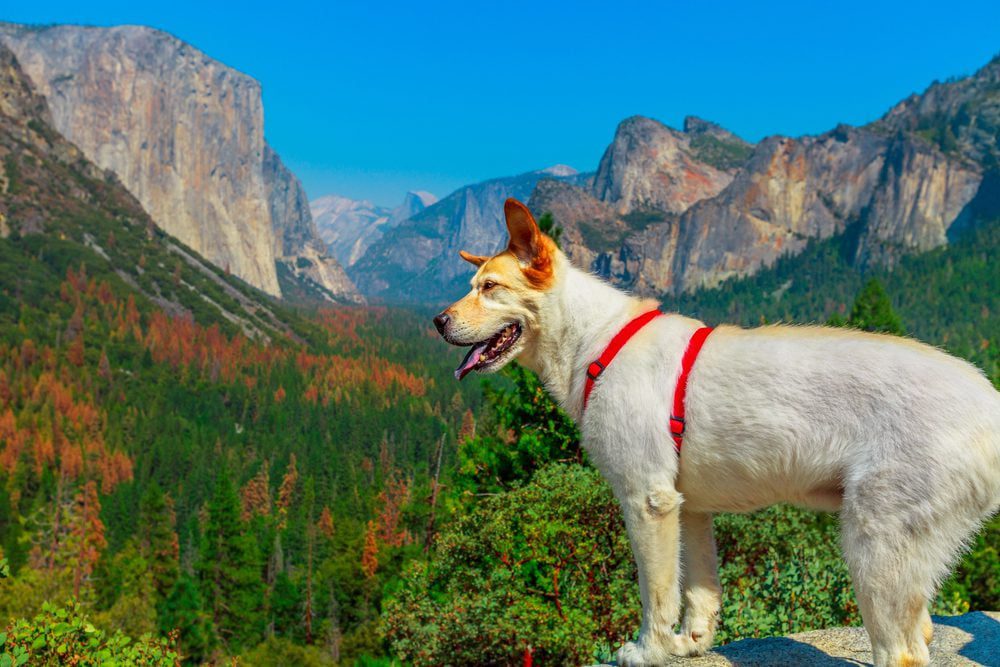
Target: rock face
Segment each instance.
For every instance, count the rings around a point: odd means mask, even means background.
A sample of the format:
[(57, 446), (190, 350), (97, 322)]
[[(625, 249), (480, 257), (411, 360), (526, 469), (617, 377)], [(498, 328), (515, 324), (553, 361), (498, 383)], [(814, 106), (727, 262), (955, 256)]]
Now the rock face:
[[(284, 169), (264, 141), (261, 89), (257, 81), (220, 63), (166, 33), (143, 27), (96, 28), (61, 26), (38, 29), (0, 23), (0, 40), (12, 49), (40, 93), (48, 100), (55, 128), (73, 142), (98, 166), (112, 170), (148, 211), (159, 226), (217, 264), (271, 295), (280, 295), (274, 252), (281, 245), (287, 258), (303, 254), (330, 263), (312, 242), (299, 250), (275, 239), (275, 229), (289, 238), (320, 242), (312, 229), (308, 207), (298, 210), (291, 199), (286, 207), (276, 200), (296, 196)], [(354, 290), (342, 277), (323, 287), (352, 294)], [(272, 219), (275, 210), (291, 213), (289, 219)], [(318, 273), (336, 275), (336, 267)]]
[(732, 175), (700, 159), (692, 139), (711, 137), (713, 142), (722, 143), (708, 124), (694, 125), (702, 132), (691, 135), (674, 130), (653, 119), (636, 116), (627, 119), (619, 125), (612, 142), (601, 159), (592, 187), (592, 194), (602, 201), (612, 204), (618, 213), (625, 214), (633, 211), (653, 209), (669, 213), (681, 213), (696, 202), (716, 195), (732, 180)]
[(492, 180), (462, 188), (384, 233), (349, 270), (349, 274), (364, 294), (386, 299), (428, 302), (440, 301), (454, 295), (470, 274), (469, 267), (458, 256), (458, 250), (463, 249), (479, 254), (493, 253), (506, 241), (506, 229), (503, 217), (503, 202), (509, 197), (527, 199), (540, 179), (549, 178), (573, 181), (582, 178), (576, 171), (563, 164), (548, 169)]
[[(63, 174), (62, 187), (53, 193), (50, 181), (56, 166), (72, 169), (91, 179), (104, 180), (104, 172), (85, 160), (80, 150), (51, 129), (52, 119), (44, 98), (36, 92), (11, 51), (0, 44), (0, 237), (6, 238), (13, 232), (29, 234), (46, 232), (46, 221), (52, 214), (52, 209), (76, 213), (90, 197), (86, 189)], [(134, 199), (118, 188), (114, 202), (126, 212), (139, 217), (143, 215), (142, 209)]]
[[(812, 667), (835, 667), (849, 665), (869, 665), (873, 662), (870, 641), (863, 627), (851, 627), (822, 630), (775, 638), (742, 640), (720, 647), (699, 658), (675, 658), (666, 664), (687, 667), (784, 667), (790, 665), (808, 665)], [(931, 664), (936, 667), (969, 666), (977, 665), (992, 666), (1000, 664), (1000, 612), (974, 612), (952, 617), (934, 617), (934, 635), (930, 647)]]
[(314, 224), (308, 198), (297, 177), (285, 167), (279, 156), (265, 144), (263, 162), (263, 174), (274, 238), (274, 254), (277, 261), (283, 264), (287, 274), (310, 288), (313, 293), (330, 300), (363, 301), (336, 258), (330, 255)]
[(437, 198), (433, 194), (422, 191), (412, 191), (407, 193), (402, 204), (392, 209), (375, 205), (368, 200), (356, 200), (335, 195), (322, 196), (309, 204), (321, 237), (337, 260), (345, 267), (352, 267), (367, 250), (370, 245), (382, 237), (385, 232), (437, 202)]
[(800, 252), (809, 241), (855, 230), (854, 261), (861, 267), (894, 263), (902, 254), (930, 250), (976, 222), (1000, 213), (1000, 61), (996, 59), (970, 78), (932, 86), (925, 94), (908, 98), (875, 123), (859, 128), (841, 126), (817, 137), (770, 137), (753, 147), (716, 125), (689, 117), (682, 133), (645, 118), (629, 118), (619, 128), (589, 189), (541, 181), (529, 203), (537, 215), (550, 210), (558, 224), (564, 228), (564, 248), (576, 262), (621, 286), (645, 295), (662, 296), (717, 285), (726, 278), (747, 275), (773, 263), (782, 254)]

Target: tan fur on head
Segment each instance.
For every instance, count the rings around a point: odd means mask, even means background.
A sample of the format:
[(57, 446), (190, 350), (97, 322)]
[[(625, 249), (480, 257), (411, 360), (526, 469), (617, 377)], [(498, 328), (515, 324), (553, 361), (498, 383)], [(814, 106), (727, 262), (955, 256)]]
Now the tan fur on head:
[[(540, 230), (530, 210), (518, 200), (510, 198), (505, 201), (504, 212), (509, 235), (508, 247), (505, 252), (510, 254), (518, 260), (524, 275), (533, 286), (542, 289), (550, 288), (553, 275), (552, 261), (556, 247), (554, 242)], [(477, 267), (481, 267), (489, 261), (491, 257), (476, 255), (460, 249), (459, 254), (461, 258)]]
[(552, 289), (555, 279), (555, 260), (558, 250), (554, 242), (541, 231), (527, 207), (517, 200), (507, 199), (504, 210), (509, 237), (507, 248), (495, 256), (487, 257), (460, 251), (461, 258), (479, 268), (471, 281), (472, 289), (467, 295), (450, 306), (445, 312), (450, 319), (442, 334), (448, 342), (459, 345), (471, 345), (490, 338), (511, 324), (520, 325), (519, 339), (492, 369), (483, 371), (498, 370), (532, 343), (541, 300), (546, 290)]
[(529, 209), (524, 204), (510, 197), (505, 203), (504, 211), (510, 238), (507, 249), (522, 265), (522, 271), (532, 285), (541, 289), (548, 289), (553, 275), (552, 260), (555, 248), (554, 242), (541, 232)]

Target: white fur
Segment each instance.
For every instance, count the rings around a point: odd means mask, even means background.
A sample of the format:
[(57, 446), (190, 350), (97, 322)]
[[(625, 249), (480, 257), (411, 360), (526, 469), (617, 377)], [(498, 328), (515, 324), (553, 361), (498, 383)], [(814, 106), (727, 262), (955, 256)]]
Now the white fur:
[[(556, 251), (553, 284), (515, 305), (511, 293), (492, 300), (496, 322), (506, 321), (504, 311), (525, 325), (524, 341), (518, 346), (521, 362), (539, 374), (553, 396), (581, 426), (583, 444), (620, 501), (639, 571), (643, 616), (639, 638), (618, 651), (618, 665), (656, 665), (673, 655), (698, 655), (711, 646), (720, 600), (710, 514), (721, 511), (748, 511), (781, 502), (840, 512), (843, 550), (874, 651), (875, 665), (926, 665), (930, 659), (924, 635), (928, 603), (964, 545), (983, 520), (1000, 506), (1000, 395), (973, 366), (926, 345), (896, 337), (820, 327), (769, 326), (750, 330), (719, 326), (708, 339), (690, 375), (686, 405), (687, 430), (679, 459), (666, 428), (681, 356), (699, 322), (679, 315), (658, 318), (633, 337), (598, 380), (585, 413), (581, 405), (586, 368), (627, 321), (656, 304), (636, 299), (571, 266), (565, 256)], [(675, 632), (684, 598), (685, 614), (679, 634)]]

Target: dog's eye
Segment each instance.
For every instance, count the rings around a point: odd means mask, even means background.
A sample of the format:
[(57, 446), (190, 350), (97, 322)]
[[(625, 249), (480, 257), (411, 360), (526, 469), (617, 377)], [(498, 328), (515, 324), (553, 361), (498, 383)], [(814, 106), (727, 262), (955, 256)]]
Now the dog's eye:
[(481, 283), (481, 290), (486, 291), (490, 290), (498, 284), (493, 281), (488, 280)]

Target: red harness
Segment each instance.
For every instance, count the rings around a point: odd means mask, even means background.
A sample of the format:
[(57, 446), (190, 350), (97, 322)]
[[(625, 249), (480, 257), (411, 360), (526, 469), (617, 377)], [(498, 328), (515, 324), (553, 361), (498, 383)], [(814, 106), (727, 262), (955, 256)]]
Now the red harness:
[[(675, 444), (675, 449), (679, 455), (685, 429), (685, 401), (688, 377), (696, 359), (707, 337), (713, 331), (712, 327), (701, 327), (693, 334), (682, 357), (681, 368), (674, 391), (673, 406), (669, 422), (670, 432)], [(614, 336), (600, 357), (589, 365), (584, 388), (583, 406), (585, 411), (596, 380), (630, 339), (651, 321), (664, 314), (658, 309), (640, 315), (629, 322)]]

